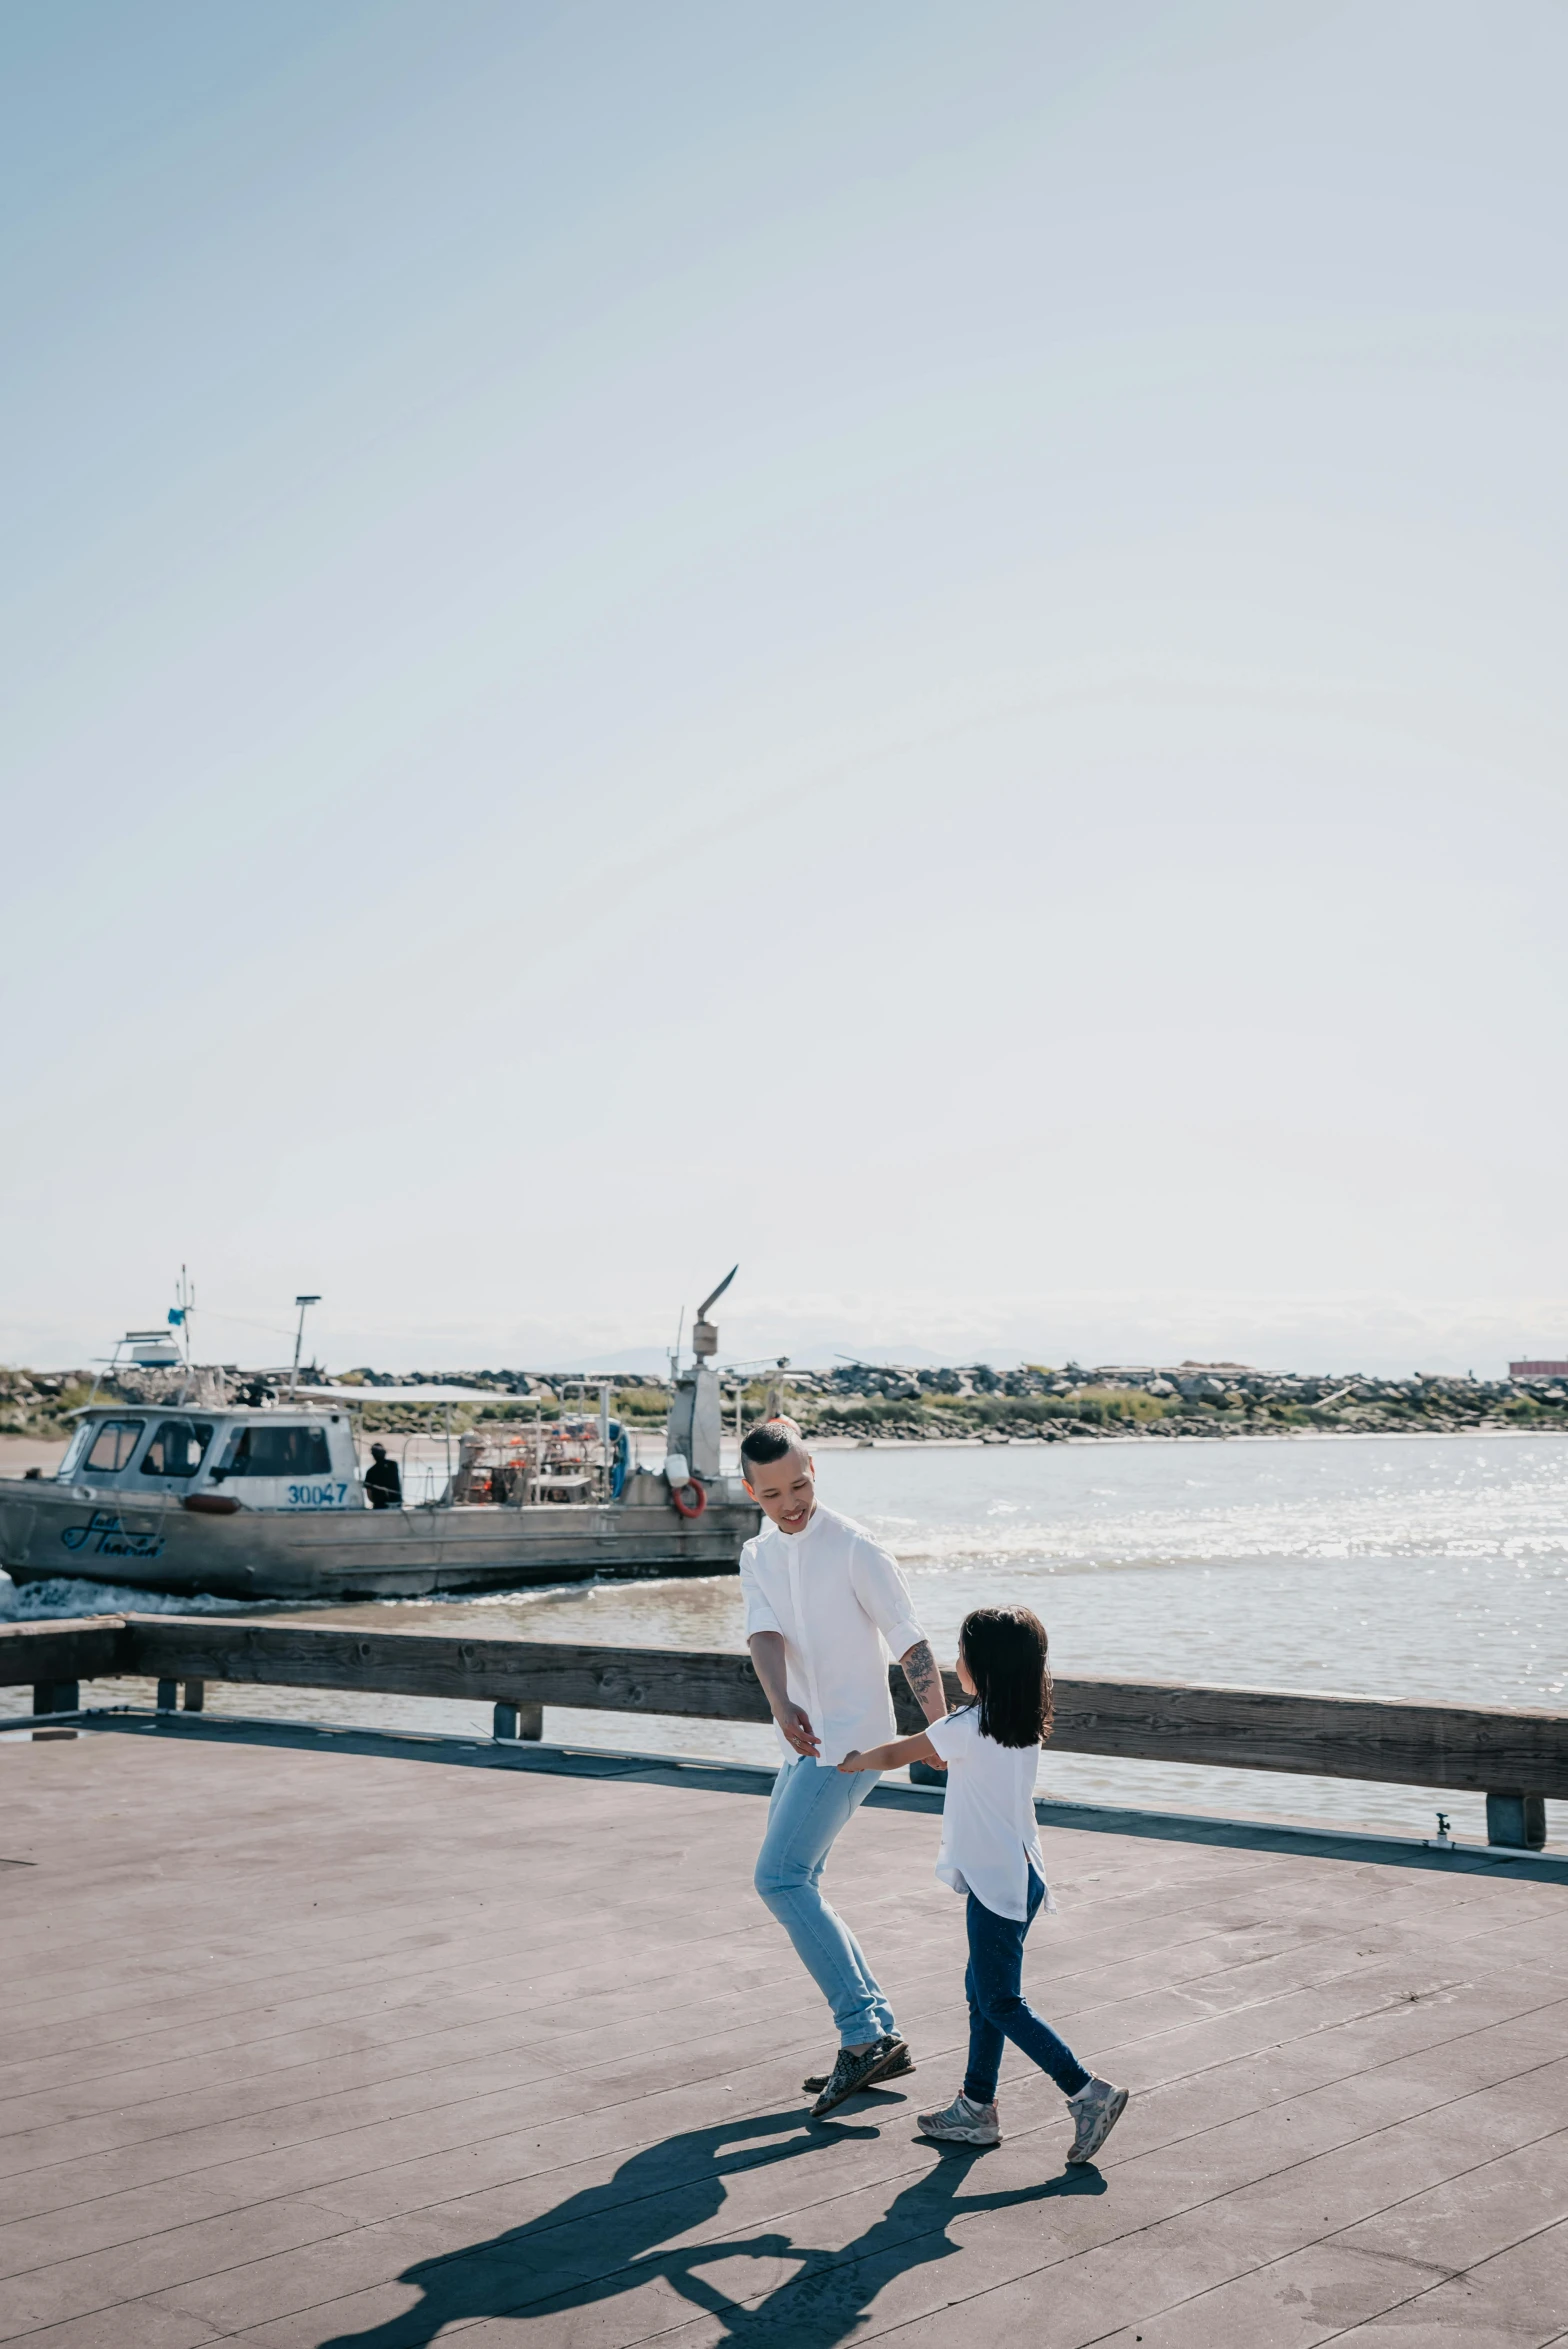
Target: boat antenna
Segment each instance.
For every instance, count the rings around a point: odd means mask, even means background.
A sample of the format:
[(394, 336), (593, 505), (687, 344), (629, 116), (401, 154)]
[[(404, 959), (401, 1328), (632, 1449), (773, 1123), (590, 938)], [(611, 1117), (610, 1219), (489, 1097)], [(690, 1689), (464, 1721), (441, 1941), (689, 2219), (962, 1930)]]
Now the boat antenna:
[(305, 1315), (307, 1308), (322, 1301), (320, 1294), (296, 1295), (295, 1302), (299, 1310), (299, 1316), (290, 1385), (291, 1400), (297, 1391)]
[(677, 1338), (675, 1348), (670, 1358), (671, 1364), (671, 1381), (673, 1385), (678, 1377), (680, 1353), (684, 1329), (684, 1305), (682, 1305), (678, 1322)]
[[(97, 1394), (106, 1374), (112, 1377), (117, 1369), (120, 1351), (124, 1339), (116, 1340), (113, 1352), (106, 1364), (96, 1370), (93, 1382), (85, 1408), (90, 1409), (96, 1400)], [(97, 1358), (101, 1365), (103, 1358)]]
[(182, 1405), (190, 1400), (193, 1369), (191, 1331), (191, 1321), (194, 1308), (194, 1290), (189, 1281), (187, 1267), (182, 1263), (179, 1283), (177, 1289), (177, 1305), (168, 1312), (168, 1323), (179, 1330), (184, 1353), (184, 1364), (186, 1375), (179, 1400)]

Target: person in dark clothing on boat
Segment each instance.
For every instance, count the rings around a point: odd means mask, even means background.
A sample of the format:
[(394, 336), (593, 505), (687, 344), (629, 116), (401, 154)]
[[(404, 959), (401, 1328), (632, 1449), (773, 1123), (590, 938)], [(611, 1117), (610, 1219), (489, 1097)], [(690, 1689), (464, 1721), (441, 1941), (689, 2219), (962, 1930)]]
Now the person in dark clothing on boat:
[(371, 1446), (372, 1464), (363, 1477), (365, 1489), (374, 1508), (401, 1507), (400, 1473), (397, 1464), (388, 1457), (385, 1446), (377, 1441)]

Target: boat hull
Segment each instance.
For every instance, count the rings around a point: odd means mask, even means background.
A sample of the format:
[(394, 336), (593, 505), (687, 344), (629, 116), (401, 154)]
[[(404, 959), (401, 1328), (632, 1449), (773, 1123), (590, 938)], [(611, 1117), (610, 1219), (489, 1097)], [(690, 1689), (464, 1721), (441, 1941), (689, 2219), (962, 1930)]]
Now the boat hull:
[(736, 1571), (741, 1546), (759, 1528), (760, 1512), (749, 1502), (716, 1500), (696, 1519), (684, 1519), (668, 1501), (536, 1506), (445, 1505), (378, 1511), (239, 1511), (230, 1517), (190, 1513), (177, 1502), (134, 1500), (13, 1479), (0, 1481), (0, 1562), (18, 1584), (65, 1578), (177, 1595), (202, 1593), (244, 1601), (408, 1597), (451, 1591), (510, 1588), (614, 1576), (706, 1575)]

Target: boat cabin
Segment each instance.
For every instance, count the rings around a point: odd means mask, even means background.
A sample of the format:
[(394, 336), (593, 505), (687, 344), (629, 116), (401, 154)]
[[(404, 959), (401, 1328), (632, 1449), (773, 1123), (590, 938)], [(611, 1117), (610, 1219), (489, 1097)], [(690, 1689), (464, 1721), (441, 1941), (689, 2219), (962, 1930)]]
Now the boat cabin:
[(135, 1406), (116, 1403), (91, 1407), (83, 1415), (55, 1480), (89, 1494), (111, 1492), (147, 1499), (163, 1494), (182, 1500), (196, 1492), (223, 1494), (251, 1510), (363, 1509), (365, 1500), (348, 1413), (307, 1406), (296, 1408)]

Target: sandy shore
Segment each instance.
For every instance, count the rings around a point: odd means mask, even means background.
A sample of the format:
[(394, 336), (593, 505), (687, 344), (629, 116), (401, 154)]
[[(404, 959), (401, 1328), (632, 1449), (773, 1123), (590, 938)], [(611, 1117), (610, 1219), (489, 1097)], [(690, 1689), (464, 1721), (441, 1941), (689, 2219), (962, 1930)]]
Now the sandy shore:
[(69, 1437), (39, 1438), (0, 1433), (0, 1475), (24, 1476), (28, 1469), (36, 1467), (46, 1477), (54, 1473), (63, 1457)]

